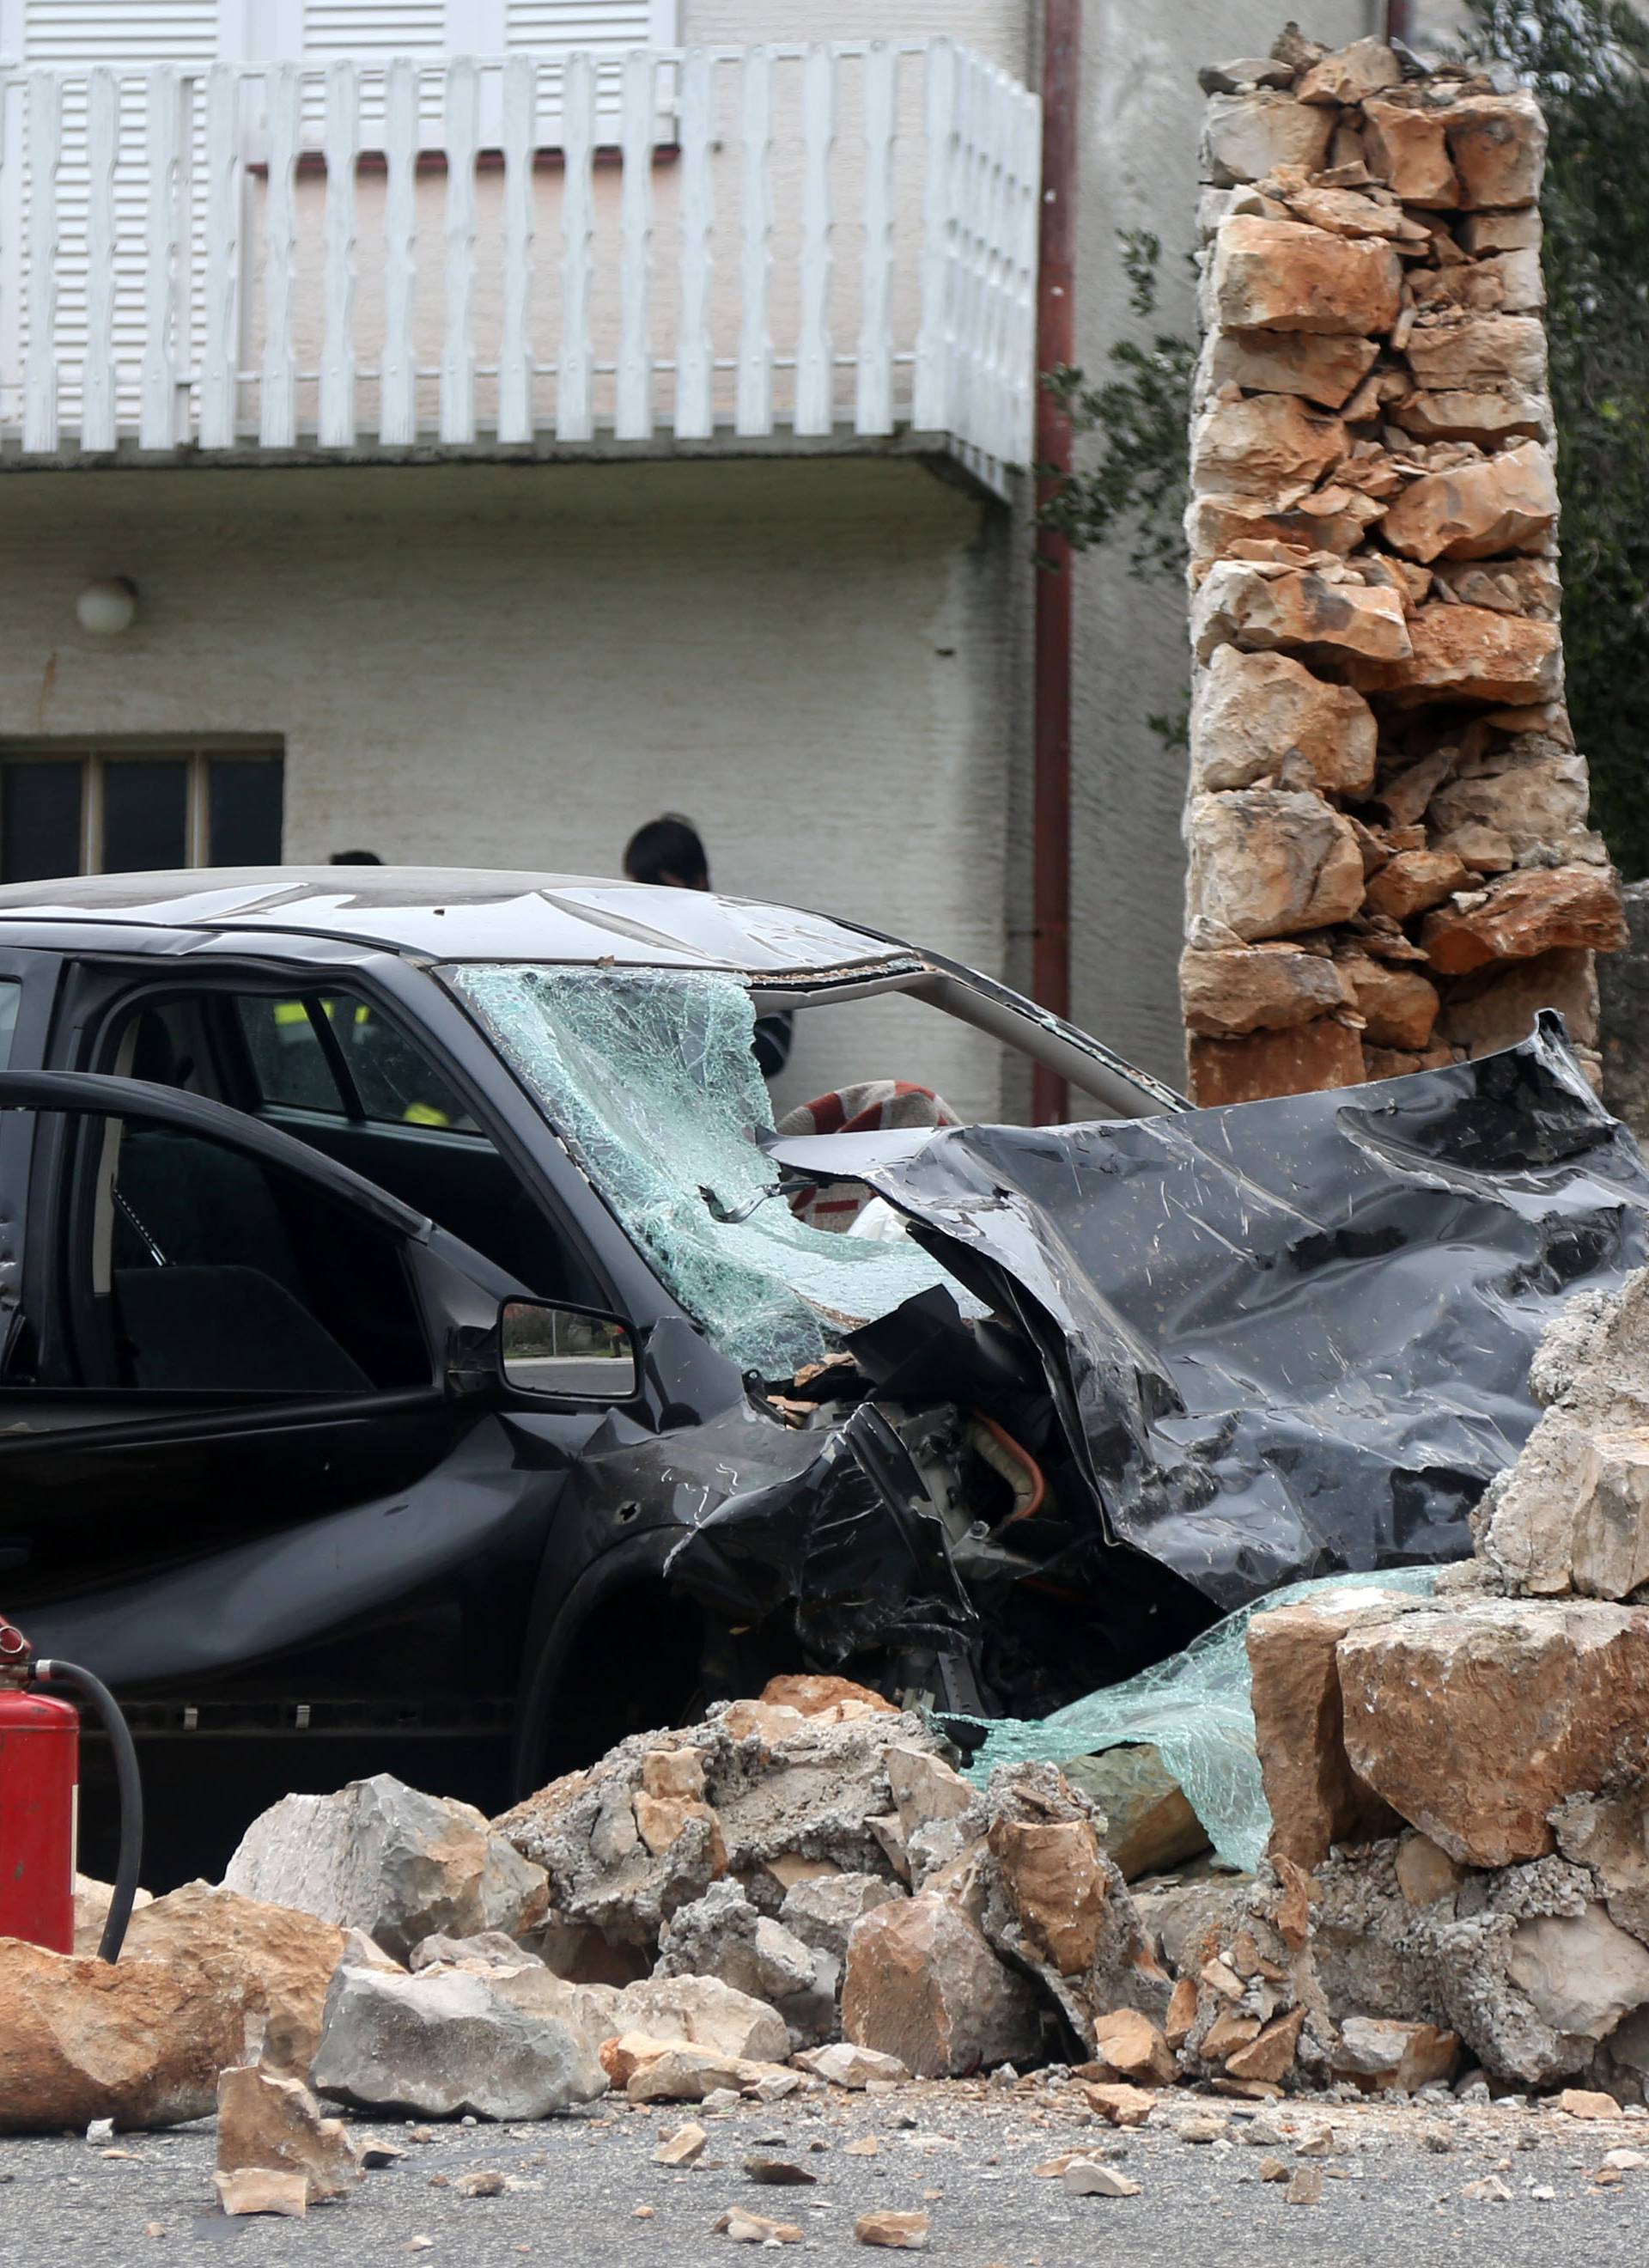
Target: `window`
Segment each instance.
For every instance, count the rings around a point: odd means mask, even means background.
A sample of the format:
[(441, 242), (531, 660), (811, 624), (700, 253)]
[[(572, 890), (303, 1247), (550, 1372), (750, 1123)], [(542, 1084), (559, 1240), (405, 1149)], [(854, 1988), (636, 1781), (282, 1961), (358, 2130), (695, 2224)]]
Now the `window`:
[[(291, 1000), (243, 996), (236, 1005), (263, 1105), (334, 1113), (384, 1123), (402, 1123), (467, 1131), (475, 1130), (462, 1104), (418, 1047), (379, 1012), (352, 995), (338, 995)], [(344, 1093), (339, 1073), (353, 1092)]]
[(274, 752), (184, 747), (132, 749), (57, 746), (0, 750), (0, 882), (22, 882), (77, 873), (159, 871), (200, 865), (266, 865), (281, 862), (283, 788), (283, 759)]
[(20, 999), (21, 985), (16, 979), (0, 980), (0, 1071), (9, 1067)]

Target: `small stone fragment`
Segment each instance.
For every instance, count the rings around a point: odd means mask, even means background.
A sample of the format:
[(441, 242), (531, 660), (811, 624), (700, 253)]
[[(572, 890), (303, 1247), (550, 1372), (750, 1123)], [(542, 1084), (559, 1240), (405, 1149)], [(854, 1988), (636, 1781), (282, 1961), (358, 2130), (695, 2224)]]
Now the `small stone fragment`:
[(1064, 2189), (1072, 2195), (1123, 2198), (1141, 2195), (1141, 2185), (1115, 2168), (1092, 2160), (1077, 2158), (1066, 2165), (1061, 2177)]
[(800, 2053), (793, 2059), (799, 2069), (845, 2089), (862, 2090), (872, 2080), (897, 2083), (908, 2080), (911, 2074), (897, 2057), (845, 2041)]
[(710, 2233), (727, 2236), (732, 2242), (747, 2243), (801, 2243), (804, 2239), (804, 2230), (796, 2224), (778, 2221), (751, 2213), (735, 2205), (712, 2224)]
[(931, 2218), (924, 2212), (874, 2212), (859, 2216), (855, 2224), (855, 2237), (859, 2243), (886, 2249), (927, 2250)]
[(1290, 2176), (1285, 2193), (1284, 2203), (1289, 2205), (1313, 2205), (1321, 2202), (1324, 2190), (1323, 2172), (1320, 2168), (1314, 2166), (1297, 2166)]
[(1588, 2121), (1619, 2118), (1622, 2106), (1613, 2097), (1600, 2091), (1566, 2088), (1558, 2093), (1556, 2106), (1557, 2110), (1579, 2120)]
[(213, 2178), (224, 2214), (232, 2216), (265, 2214), (285, 2217), (306, 2218), (308, 2200), (308, 2184), (303, 2171), (247, 2168), (232, 2172), (215, 2172)]
[(456, 2177), (452, 2185), (455, 2194), (466, 2199), (490, 2198), (504, 2194), (507, 2179), (501, 2170), (494, 2169), (479, 2169), (467, 2171)]
[(758, 2156), (745, 2159), (743, 2169), (747, 2179), (759, 2185), (783, 2186), (816, 2185), (817, 2177), (791, 2161)]
[(697, 2162), (708, 2144), (709, 2138), (706, 2129), (695, 2122), (688, 2122), (679, 2127), (657, 2147), (652, 2154), (654, 2162), (674, 2168), (689, 2168)]

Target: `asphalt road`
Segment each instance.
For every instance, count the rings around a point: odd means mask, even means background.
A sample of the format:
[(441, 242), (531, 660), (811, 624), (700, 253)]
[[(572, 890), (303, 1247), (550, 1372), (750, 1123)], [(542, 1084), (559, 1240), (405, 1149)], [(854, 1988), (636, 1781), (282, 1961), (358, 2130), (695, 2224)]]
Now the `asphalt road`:
[[(1130, 2268), (1613, 2268), (1649, 2259), (1649, 2168), (1625, 2170), (1610, 2187), (1592, 2180), (1610, 2147), (1649, 2148), (1649, 2117), (1585, 2124), (1543, 2108), (1345, 2106), (1315, 2101), (1264, 2109), (1273, 2139), (1245, 2144), (1249, 2122), (1233, 2115), (1227, 2139), (1195, 2144), (1174, 2131), (1186, 2118), (1232, 2113), (1234, 2106), (1175, 2093), (1145, 2130), (1116, 2137), (1034, 2094), (966, 2086), (909, 2088), (877, 2099), (834, 2094), (703, 2116), (710, 2143), (692, 2171), (671, 2171), (652, 2162), (652, 2150), (691, 2111), (605, 2109), (526, 2128), (444, 2125), (416, 2145), (403, 2124), (360, 2128), (407, 2147), (401, 2162), (368, 2175), (356, 2196), (298, 2220), (224, 2218), (213, 2201), (211, 2125), (117, 2139), (114, 2156), (78, 2138), (0, 2140), (0, 2263), (6, 2268), (148, 2268), (159, 2262), (232, 2262), (235, 2268), (370, 2268), (428, 2259), (431, 2268), (512, 2268), (523, 2257), (586, 2268), (673, 2268), (742, 2258), (711, 2225), (732, 2205), (803, 2227), (802, 2253), (845, 2262), (879, 2257), (855, 2242), (855, 2218), (872, 2209), (925, 2210), (931, 2218), (930, 2257), (966, 2268), (1076, 2268), (1116, 2261)], [(1141, 2189), (1135, 2198), (1078, 2197), (1034, 2169), (1071, 2147), (1098, 2147)], [(1283, 2184), (1259, 2177), (1266, 2157), (1323, 2173), (1321, 2202), (1290, 2205)], [(743, 2171), (749, 2156), (780, 2158), (814, 2175), (812, 2186), (756, 2186)], [(476, 2169), (501, 2172), (512, 2185), (498, 2197), (465, 2198), (453, 2183)], [(1334, 2154), (1298, 2159), (1299, 2145), (1333, 2127)], [(1461, 2195), (1486, 2177), (1513, 2192), (1505, 2203)], [(875, 2154), (848, 2154), (849, 2141), (875, 2137)]]

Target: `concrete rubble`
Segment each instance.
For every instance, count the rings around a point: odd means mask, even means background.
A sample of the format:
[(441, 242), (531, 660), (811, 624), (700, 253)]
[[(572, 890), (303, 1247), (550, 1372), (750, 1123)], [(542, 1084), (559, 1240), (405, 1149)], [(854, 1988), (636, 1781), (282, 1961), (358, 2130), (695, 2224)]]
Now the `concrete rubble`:
[(1202, 158), (1203, 350), (1195, 386), (1189, 534), (1193, 651), (1187, 946), (1181, 968), (1191, 1091), (1199, 1104), (1355, 1084), (1495, 1051), (1526, 1035), (1540, 1006), (1561, 1009), (1590, 1069), (1601, 1077), (1594, 956), (1627, 943), (1617, 880), (1587, 820), (1587, 776), (1564, 707), (1553, 429), (1547, 379), (1538, 202), (1547, 129), (1534, 99), (1447, 63), (1429, 71), (1372, 39), (1326, 57), (1285, 36), (1267, 64), (1237, 62), (1211, 70)]

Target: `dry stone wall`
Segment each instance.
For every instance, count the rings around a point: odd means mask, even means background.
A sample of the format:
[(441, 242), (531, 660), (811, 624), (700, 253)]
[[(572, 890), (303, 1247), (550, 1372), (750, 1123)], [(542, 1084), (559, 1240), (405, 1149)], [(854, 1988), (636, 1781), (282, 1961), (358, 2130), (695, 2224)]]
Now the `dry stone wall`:
[(1213, 69), (1202, 156), (1202, 350), (1195, 393), (1188, 522), (1193, 656), (1187, 944), (1181, 971), (1192, 1093), (1202, 1104), (1354, 1084), (1490, 1052), (1525, 1036), (1539, 1007), (1557, 1007), (1593, 1068), (1598, 1035), (1594, 954), (1625, 942), (1617, 880), (1587, 820), (1587, 776), (1564, 704), (1553, 431), (1547, 378), (1538, 206), (1546, 128), (1534, 99), (1448, 65), (1429, 72), (1373, 39), (1328, 55), (1289, 29), (1270, 58)]

